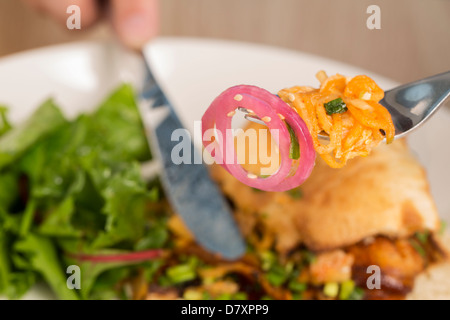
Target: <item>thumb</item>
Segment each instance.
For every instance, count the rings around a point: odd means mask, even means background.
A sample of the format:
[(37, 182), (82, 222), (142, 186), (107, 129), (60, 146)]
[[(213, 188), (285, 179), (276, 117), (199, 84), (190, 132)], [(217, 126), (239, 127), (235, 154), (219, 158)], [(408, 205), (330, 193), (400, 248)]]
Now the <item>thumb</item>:
[(159, 27), (158, 6), (158, 0), (130, 0), (126, 1), (122, 0), (113, 0), (111, 4), (113, 25), (119, 38), (125, 45), (134, 49), (140, 49), (144, 44), (157, 35)]

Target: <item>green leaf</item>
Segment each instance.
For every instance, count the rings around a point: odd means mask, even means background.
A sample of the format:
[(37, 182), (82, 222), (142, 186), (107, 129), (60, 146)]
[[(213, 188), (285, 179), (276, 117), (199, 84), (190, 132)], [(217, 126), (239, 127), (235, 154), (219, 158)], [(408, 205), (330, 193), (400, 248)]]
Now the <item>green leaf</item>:
[(5, 292), (6, 296), (10, 299), (18, 299), (28, 292), (31, 287), (36, 284), (37, 278), (35, 273), (29, 270), (26, 270), (21, 272), (14, 272), (10, 273), (9, 278), (8, 286)]
[(57, 237), (76, 237), (82, 234), (81, 230), (76, 230), (73, 225), (71, 221), (72, 215), (74, 214), (75, 208), (74, 201), (72, 197), (70, 197), (65, 200), (56, 208), (48, 214), (43, 222), (39, 227), (39, 233), (42, 235)]
[(50, 133), (57, 128), (63, 125), (66, 121), (61, 112), (55, 105), (52, 100), (48, 100), (41, 105), (33, 114), (29, 119), (20, 125), (10, 130), (5, 134), (0, 137), (0, 169), (10, 164), (35, 143)]
[(3, 173), (0, 173), (0, 190), (7, 190), (8, 192), (0, 192), (0, 208), (5, 208), (3, 209), (8, 210), (15, 201), (18, 196), (19, 190), (19, 182), (18, 184), (19, 178), (15, 173), (11, 172), (7, 172)]
[(134, 249), (136, 251), (141, 251), (150, 249), (154, 249), (163, 247), (165, 243), (169, 240), (169, 233), (167, 227), (165, 223), (160, 223), (151, 227), (144, 237), (143, 237), (135, 244)]
[[(107, 263), (95, 264), (77, 261), (81, 269), (82, 290), (78, 291), (68, 289), (66, 285), (66, 263), (70, 260), (60, 254), (66, 251), (91, 253), (114, 252), (161, 247), (167, 245), (169, 235), (163, 219), (154, 215), (149, 219), (150, 213), (146, 203), (159, 200), (158, 188), (149, 189), (141, 177), (138, 161), (147, 160), (151, 157), (147, 141), (131, 87), (126, 85), (119, 88), (92, 114), (82, 115), (73, 121), (67, 122), (51, 100), (45, 101), (28, 120), (18, 127), (3, 129), (5, 110), (0, 107), (0, 172), (0, 190), (9, 190), (0, 194), (0, 240), (6, 234), (6, 249), (0, 252), (0, 291), (7, 285), (10, 296), (16, 297), (23, 293), (41, 276), (61, 299), (104, 298), (111, 297), (115, 290), (110, 290), (117, 279), (121, 280), (143, 263)], [(19, 179), (23, 174), (27, 180), (27, 203), (23, 205), (19, 195)], [(149, 278), (154, 273), (147, 271)]]
[(114, 92), (99, 108), (93, 115), (93, 123), (94, 128), (93, 133), (97, 133), (97, 138), (101, 139), (103, 146), (118, 158), (125, 160), (135, 160), (142, 161), (149, 160), (151, 156), (141, 119), (135, 100), (135, 93), (131, 86), (125, 85)]
[(11, 128), (12, 130), (12, 126), (9, 121), (7, 117), (8, 109), (7, 107), (3, 106), (0, 105), (0, 137), (10, 130)]
[(128, 266), (122, 266), (120, 267), (116, 267), (112, 269), (106, 270), (99, 274), (97, 278), (92, 281), (92, 287), (89, 291), (89, 295), (87, 297), (84, 290), (83, 292), (82, 290), (83, 298), (93, 300), (110, 300), (118, 298), (119, 294), (117, 286), (120, 282), (122, 280), (131, 276), (133, 269)]
[(13, 214), (15, 215), (10, 214), (2, 208), (0, 206), (0, 225), (3, 229), (4, 230), (10, 232), (14, 234), (19, 234), (22, 216), (19, 214)]
[[(119, 294), (116, 287), (120, 280), (127, 278), (136, 272), (138, 269), (143, 270), (145, 275), (148, 280), (155, 274), (162, 264), (162, 260), (158, 259), (147, 261), (128, 261), (106, 262), (94, 262), (78, 260), (76, 257), (66, 254), (64, 260), (67, 265), (79, 265), (81, 273), (81, 288), (79, 292), (82, 299), (105, 299), (114, 295), (116, 299)], [(81, 243), (73, 240), (60, 239), (59, 243), (65, 252), (72, 253), (85, 253), (94, 256), (122, 254), (130, 251), (114, 249), (104, 249), (95, 251), (91, 251)]]
[(9, 253), (8, 245), (8, 241), (6, 232), (0, 227), (0, 293), (4, 293), (8, 287), (10, 274), (10, 262), (8, 258), (8, 251)]
[(133, 164), (125, 171), (117, 174), (110, 179), (107, 187), (102, 191), (102, 195), (105, 200), (105, 205), (102, 212), (107, 216), (106, 224), (104, 229), (95, 240), (92, 246), (97, 249), (113, 245), (125, 240), (132, 241), (136, 241), (141, 238), (144, 232), (146, 212), (146, 204), (149, 198), (149, 194), (144, 182), (140, 176), (140, 168), (137, 164)]
[[(99, 275), (108, 270), (115, 269), (122, 266), (126, 265), (130, 265), (134, 263), (115, 262), (103, 263), (95, 263), (84, 261), (79, 261), (72, 259), (66, 259), (67, 264), (74, 264), (80, 266), (81, 279), (80, 277), (81, 283), (80, 294), (82, 299), (89, 299), (96, 281)], [(97, 254), (112, 253), (112, 251), (106, 251), (104, 252), (97, 252)]]
[(0, 226), (0, 293), (11, 299), (18, 299), (26, 293), (36, 281), (36, 277), (35, 273), (29, 270), (17, 270), (17, 265), (10, 258), (11, 256), (16, 257), (18, 253), (12, 253), (11, 250), (12, 237), (4, 230)]
[(27, 235), (31, 227), (32, 222), (35, 212), (36, 208), (35, 201), (33, 200), (28, 201), (28, 202), (24, 213), (23, 213), (20, 225), (19, 236), (23, 237)]
[(30, 232), (26, 237), (15, 243), (14, 249), (27, 256), (34, 270), (43, 276), (43, 277), (53, 290), (58, 297), (63, 300), (75, 300), (79, 299), (78, 295), (75, 291), (68, 288), (66, 283), (67, 279), (66, 275), (58, 257), (55, 246), (50, 239)]

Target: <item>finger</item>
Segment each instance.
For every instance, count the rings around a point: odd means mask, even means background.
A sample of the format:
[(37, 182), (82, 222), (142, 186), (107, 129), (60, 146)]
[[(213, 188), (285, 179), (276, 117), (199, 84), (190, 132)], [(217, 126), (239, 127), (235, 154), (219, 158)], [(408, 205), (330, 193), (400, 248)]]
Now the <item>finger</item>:
[(120, 40), (126, 45), (134, 49), (140, 49), (144, 44), (157, 35), (159, 27), (158, 10), (158, 0), (131, 0), (127, 1), (121, 0), (112, 0), (111, 4), (113, 25)]
[(81, 27), (87, 27), (93, 24), (98, 19), (99, 15), (99, 11), (96, 0), (25, 0), (25, 2), (44, 13), (48, 14), (58, 21), (60, 24), (66, 25), (67, 20), (70, 15), (67, 11), (68, 7), (72, 5), (76, 5), (79, 6), (81, 14)]

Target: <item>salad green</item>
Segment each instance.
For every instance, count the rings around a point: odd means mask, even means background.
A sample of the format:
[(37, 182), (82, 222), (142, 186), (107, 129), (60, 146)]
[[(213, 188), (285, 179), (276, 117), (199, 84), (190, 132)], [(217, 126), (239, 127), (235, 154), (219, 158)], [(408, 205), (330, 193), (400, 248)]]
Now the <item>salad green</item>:
[[(57, 297), (61, 299), (106, 299), (117, 295), (115, 285), (119, 280), (131, 275), (137, 267), (145, 265), (147, 271), (156, 270), (159, 263), (158, 259), (144, 262), (128, 261), (117, 261), (98, 264), (77, 260), (73, 253), (96, 255), (166, 247), (169, 237), (165, 224), (166, 216), (154, 212), (148, 204), (159, 200), (159, 187), (148, 185), (141, 177), (140, 162), (152, 159), (134, 98), (135, 94), (130, 86), (122, 85), (91, 114), (83, 114), (71, 122), (65, 118), (54, 101), (48, 100), (41, 105), (27, 121), (18, 126), (12, 127), (6, 117), (7, 108), (0, 107), (0, 293), (10, 298), (19, 298), (39, 280), (43, 280), (50, 285)], [(66, 284), (69, 275), (65, 271), (69, 265), (78, 265), (81, 271), (81, 290), (70, 290)]]

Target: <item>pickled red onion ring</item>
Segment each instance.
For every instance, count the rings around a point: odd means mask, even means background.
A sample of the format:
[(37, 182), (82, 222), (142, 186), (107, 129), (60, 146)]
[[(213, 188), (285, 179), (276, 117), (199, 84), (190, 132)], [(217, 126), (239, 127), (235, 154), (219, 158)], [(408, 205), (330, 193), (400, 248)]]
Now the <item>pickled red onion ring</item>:
[[(285, 191), (299, 186), (308, 178), (313, 169), (316, 155), (310, 133), (306, 125), (299, 115), (286, 103), (277, 96), (259, 87), (247, 85), (230, 87), (215, 99), (202, 117), (202, 128), (203, 144), (212, 157), (230, 173), (241, 182), (251, 187), (266, 191)], [(268, 119), (265, 123), (272, 135), (277, 131), (278, 137), (278, 146), (281, 158), (280, 166), (275, 173), (267, 177), (259, 177), (249, 173), (238, 163), (236, 153), (234, 149), (234, 138), (226, 133), (232, 128), (232, 119), (235, 112), (240, 107), (246, 108), (262, 119)], [(300, 160), (294, 160), (289, 157), (291, 138), (286, 122), (292, 128), (298, 141), (300, 149)], [(221, 137), (212, 142), (205, 139), (205, 132), (211, 129), (221, 133)]]

